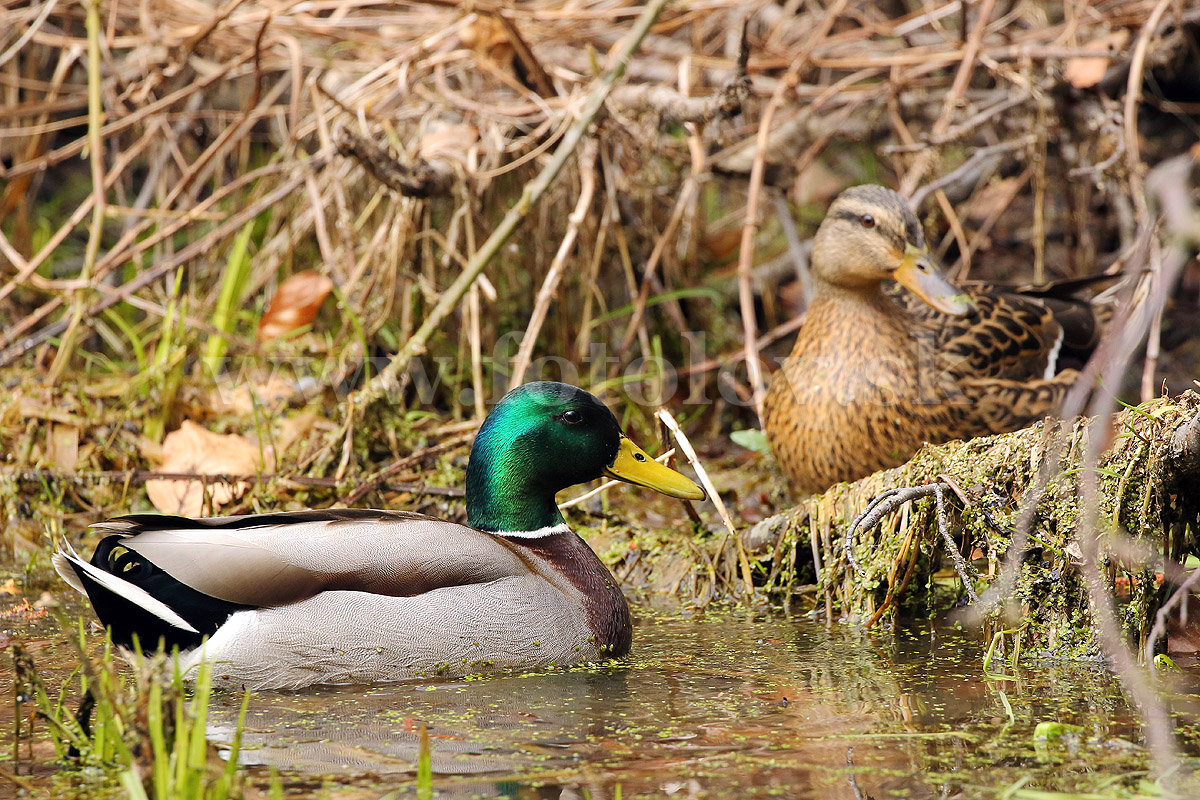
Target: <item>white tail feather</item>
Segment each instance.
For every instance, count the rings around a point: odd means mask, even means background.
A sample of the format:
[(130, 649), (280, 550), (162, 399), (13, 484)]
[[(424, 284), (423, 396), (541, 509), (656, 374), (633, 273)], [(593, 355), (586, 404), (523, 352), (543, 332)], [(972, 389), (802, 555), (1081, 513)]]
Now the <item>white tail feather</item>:
[(82, 559), (67, 545), (65, 550), (60, 550), (54, 555), (52, 560), (56, 570), (66, 581), (78, 590), (87, 593), (73, 567), (81, 568), (92, 579), (109, 591), (119, 596), (177, 628), (194, 633), (199, 633), (195, 628), (165, 604), (151, 595), (143, 589), (113, 574), (100, 569)]
[(1057, 337), (1053, 345), (1051, 350), (1047, 355), (1047, 361), (1043, 376), (1043, 380), (1049, 380), (1053, 378), (1057, 372), (1057, 364), (1059, 355), (1065, 336), (1065, 330), (1060, 327)]
[(60, 577), (77, 591), (86, 595), (86, 591), (76, 572), (71, 565), (71, 558), (79, 559), (77, 554), (65, 539), (52, 557), (52, 564)]

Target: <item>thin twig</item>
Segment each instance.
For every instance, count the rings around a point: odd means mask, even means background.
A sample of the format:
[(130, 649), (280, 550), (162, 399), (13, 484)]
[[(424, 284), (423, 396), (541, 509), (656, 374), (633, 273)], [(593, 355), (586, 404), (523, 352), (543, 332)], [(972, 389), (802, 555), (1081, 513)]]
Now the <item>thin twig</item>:
[(737, 535), (736, 528), (720, 495), (691, 444), (670, 411), (665, 408), (660, 408), (655, 415), (671, 432), (683, 454), (695, 471), (710, 500), (713, 504), (726, 529), (726, 533), (716, 552), (722, 553), (728, 539), (732, 536), (735, 542), (744, 590), (748, 598), (753, 596), (753, 582), (747, 555), (741, 537)]
[(341, 501), (349, 506), (357, 502), (364, 496), (407, 468), (428, 458), (458, 447), (474, 438), (475, 434), (473, 429), (467, 432), (454, 435), (439, 443), (419, 450), (394, 462), (359, 484)]
[(808, 64), (816, 47), (827, 37), (834, 23), (844, 10), (849, 0), (835, 0), (800, 53), (793, 61), (775, 90), (763, 113), (756, 138), (755, 153), (750, 175), (745, 221), (742, 232), (737, 270), (738, 274), (739, 305), (742, 321), (744, 354), (747, 365), (753, 407), (757, 418), (761, 420), (764, 389), (757, 348), (757, 324), (754, 307), (752, 274), (761, 190), (764, 182), (767, 152), (773, 117), (782, 106), (785, 94), (797, 85), (803, 70)]
[(565, 264), (573, 249), (581, 226), (591, 206), (596, 186), (596, 173), (595, 164), (598, 154), (598, 141), (590, 136), (584, 143), (578, 160), (579, 166), (581, 190), (575, 208), (569, 217), (567, 229), (536, 297), (534, 308), (518, 349), (509, 386), (510, 390), (523, 383), (531, 361), (533, 349), (564, 271)]

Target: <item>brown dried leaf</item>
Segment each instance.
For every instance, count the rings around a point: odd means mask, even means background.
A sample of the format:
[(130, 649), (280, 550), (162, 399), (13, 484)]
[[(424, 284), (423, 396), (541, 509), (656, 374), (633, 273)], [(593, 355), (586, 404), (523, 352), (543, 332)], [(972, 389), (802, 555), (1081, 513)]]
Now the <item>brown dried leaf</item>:
[[(194, 473), (204, 475), (248, 475), (256, 472), (260, 462), (260, 449), (242, 436), (216, 434), (189, 420), (185, 420), (179, 429), (167, 435), (163, 444), (164, 460), (159, 471), (169, 473)], [(200, 481), (150, 480), (145, 485), (151, 503), (161, 512), (194, 517), (203, 514), (205, 485)], [(234, 484), (215, 482), (207, 484), (213, 511), (244, 493), (247, 487), (245, 481)]]
[(51, 462), (58, 469), (64, 472), (74, 472), (78, 463), (80, 430), (75, 426), (58, 423), (51, 427), (48, 444), (48, 455)]
[[(1068, 60), (1064, 73), (1064, 79), (1077, 88), (1088, 88), (1100, 82), (1110, 66), (1110, 60), (1106, 58), (1092, 58), (1080, 56)], [(1128, 29), (1121, 29), (1088, 42), (1082, 49), (1100, 52), (1119, 50), (1128, 42), (1130, 35)]]
[(500, 63), (507, 63), (512, 59), (514, 52), (511, 42), (501, 20), (487, 15), (480, 15), (460, 31), (459, 38), (463, 45), (478, 54)]
[(299, 392), (295, 379), (273, 371), (262, 380), (260, 374), (249, 379), (243, 374), (232, 375), (218, 383), (208, 395), (209, 403), (214, 413), (254, 416), (256, 404), (259, 412), (271, 415), (278, 413), (289, 400)]
[(742, 232), (741, 228), (729, 228), (710, 232), (705, 232), (700, 241), (701, 253), (705, 261), (722, 263), (733, 257), (737, 252), (741, 239)]
[(333, 289), (333, 283), (328, 277), (314, 270), (305, 270), (294, 275), (281, 283), (263, 315), (258, 326), (258, 338), (260, 342), (278, 338), (312, 323), (325, 299)]

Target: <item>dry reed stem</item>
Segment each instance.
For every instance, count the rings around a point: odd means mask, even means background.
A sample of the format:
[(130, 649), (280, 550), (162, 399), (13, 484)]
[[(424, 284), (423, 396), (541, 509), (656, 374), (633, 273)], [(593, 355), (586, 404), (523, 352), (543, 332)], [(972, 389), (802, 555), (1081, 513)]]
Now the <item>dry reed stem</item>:
[(736, 546), (738, 563), (741, 571), (742, 588), (747, 599), (754, 596), (754, 590), (751, 570), (744, 544), (741, 539), (722, 499), (693, 447), (670, 411), (665, 408), (660, 408), (655, 415), (667, 428), (675, 439), (681, 451), (695, 471), (710, 500), (717, 511), (726, 531), (717, 549), (718, 554), (723, 553), (728, 539), (733, 536)]
[(824, 41), (838, 17), (846, 7), (848, 0), (835, 0), (834, 4), (827, 10), (807, 44), (790, 65), (787, 72), (776, 88), (763, 113), (756, 140), (754, 161), (750, 171), (746, 217), (741, 236), (738, 264), (738, 286), (739, 306), (742, 319), (744, 355), (747, 365), (751, 396), (756, 417), (761, 420), (764, 385), (756, 346), (757, 336), (757, 325), (752, 292), (752, 270), (754, 254), (754, 240), (758, 225), (759, 198), (763, 184), (772, 118), (784, 102), (784, 96), (799, 80), (802, 71), (808, 64), (816, 47)]
[(581, 189), (575, 208), (569, 217), (567, 230), (539, 290), (529, 322), (523, 334), (514, 363), (509, 389), (514, 389), (523, 383), (532, 357), (533, 349), (559, 284), (565, 264), (573, 248), (580, 229), (591, 206), (595, 191), (596, 179), (595, 165), (598, 154), (598, 141), (590, 136), (584, 143), (578, 159)]
[(615, 84), (624, 74), (631, 57), (664, 7), (666, 0), (650, 0), (611, 65), (595, 83), (582, 106), (578, 116), (557, 147), (551, 159), (535, 178), (526, 185), (519, 200), (480, 248), (459, 276), (444, 293), (418, 329), (389, 363), (369, 384), (353, 395), (347, 418), (385, 395), (407, 369), (412, 359), (422, 351), (429, 336), (453, 309), (499, 249), (547, 191), (578, 145)]

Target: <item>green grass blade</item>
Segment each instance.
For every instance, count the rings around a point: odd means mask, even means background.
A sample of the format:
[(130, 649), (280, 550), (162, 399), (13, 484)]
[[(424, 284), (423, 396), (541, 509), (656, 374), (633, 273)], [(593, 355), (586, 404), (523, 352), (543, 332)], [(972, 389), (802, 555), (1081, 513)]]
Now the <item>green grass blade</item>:
[(242, 228), (235, 240), (228, 259), (220, 294), (213, 318), (213, 326), (220, 332), (209, 335), (204, 348), (203, 362), (208, 375), (214, 377), (219, 373), (228, 343), (225, 334), (231, 333), (244, 286), (249, 273), (250, 261), (248, 254), (249, 245), (256, 221), (251, 218)]

